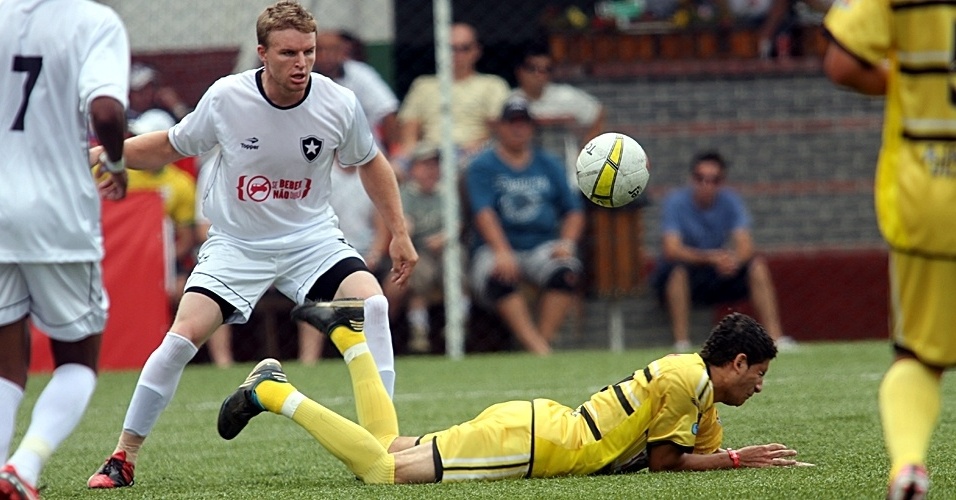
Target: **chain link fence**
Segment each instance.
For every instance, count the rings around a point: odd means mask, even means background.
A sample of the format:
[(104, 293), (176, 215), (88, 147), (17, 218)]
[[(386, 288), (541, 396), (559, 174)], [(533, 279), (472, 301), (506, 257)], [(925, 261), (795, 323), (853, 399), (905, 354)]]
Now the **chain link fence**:
[[(553, 60), (548, 77), (575, 86), (597, 98), (605, 110), (603, 130), (625, 132), (639, 141), (648, 153), (652, 164), (650, 188), (634, 206), (611, 211), (587, 205), (588, 231), (579, 249), (587, 268), (579, 299), (554, 344), (558, 348), (615, 348), (670, 344), (668, 321), (647, 280), (660, 253), (659, 201), (671, 190), (687, 184), (690, 159), (700, 150), (717, 149), (731, 162), (728, 184), (742, 194), (753, 216), (753, 237), (773, 272), (785, 331), (799, 341), (886, 336), (886, 254), (873, 217), (872, 180), (880, 138), (882, 103), (835, 89), (822, 75), (818, 61), (825, 44), (819, 24), (827, 5), (811, 1), (745, 2), (764, 11), (748, 11), (742, 2), (695, 0), (523, 1), (451, 1), (452, 20), (473, 25), (483, 48), (476, 70), (500, 76), (513, 88), (523, 49), (533, 42), (547, 47)], [(178, 0), (155, 2), (113, 0), (104, 2), (117, 10), (129, 28), (135, 60), (150, 64), (192, 106), (216, 77), (256, 66), (254, 19), (271, 2), (248, 0), (197, 2)], [(322, 29), (344, 30), (361, 41), (353, 55), (373, 65), (402, 101), (416, 76), (436, 73), (434, 18), (432, 0), (358, 0), (350, 2), (316, 0), (304, 3), (315, 15)], [(269, 295), (248, 325), (236, 327), (233, 349), (237, 360), (249, 360), (268, 354), (295, 359), (299, 348), (295, 327), (287, 319), (291, 302)], [(510, 334), (492, 314), (471, 314), (465, 324), (469, 352), (518, 348)], [(548, 122), (539, 129), (538, 143), (558, 156), (571, 159), (586, 138), (583, 128)], [(702, 341), (712, 320), (730, 307), (753, 311), (746, 303), (694, 311), (694, 341)], [(431, 353), (444, 353), (443, 307), (430, 309), (432, 324)], [(409, 353), (407, 324), (402, 316), (394, 326), (396, 353)]]

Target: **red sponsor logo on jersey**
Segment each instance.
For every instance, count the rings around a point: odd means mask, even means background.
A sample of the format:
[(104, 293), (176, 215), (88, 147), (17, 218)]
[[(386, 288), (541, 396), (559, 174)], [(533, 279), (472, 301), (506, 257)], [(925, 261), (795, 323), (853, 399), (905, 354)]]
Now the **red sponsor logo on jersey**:
[(249, 177), (244, 175), (239, 177), (237, 185), (237, 194), (240, 201), (248, 201), (261, 202), (271, 199), (295, 200), (304, 198), (310, 193), (312, 180), (308, 178), (298, 180), (284, 179), (272, 180), (261, 175)]

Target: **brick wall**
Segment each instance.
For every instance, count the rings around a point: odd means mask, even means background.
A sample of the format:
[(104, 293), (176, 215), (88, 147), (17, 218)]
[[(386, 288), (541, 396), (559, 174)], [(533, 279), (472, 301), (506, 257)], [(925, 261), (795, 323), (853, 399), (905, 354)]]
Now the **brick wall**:
[(608, 129), (622, 131), (636, 138), (648, 153), (652, 166), (645, 220), (645, 242), (652, 255), (657, 253), (659, 212), (655, 204), (671, 189), (686, 183), (690, 160), (696, 151), (715, 147), (731, 162), (730, 184), (741, 192), (753, 213), (755, 241), (763, 248), (818, 247), (873, 247), (882, 244), (873, 213), (872, 182), (880, 139), (883, 102), (836, 89), (817, 70), (755, 77), (721, 77), (690, 75), (662, 78), (650, 77), (604, 81), (582, 80), (573, 82), (597, 96), (608, 107)]
[[(872, 182), (880, 142), (883, 102), (838, 89), (823, 77), (816, 61), (804, 62), (776, 72), (760, 61), (762, 71), (747, 75), (735, 62), (724, 73), (719, 66), (707, 65), (708, 76), (692, 63), (658, 74), (645, 68), (617, 68), (626, 77), (597, 79), (573, 78), (568, 79), (598, 97), (608, 108), (607, 129), (625, 132), (638, 140), (649, 154), (652, 167), (644, 218), (644, 249), (650, 261), (657, 257), (660, 239), (658, 203), (670, 189), (686, 184), (690, 160), (698, 150), (716, 148), (731, 162), (730, 185), (742, 193), (753, 215), (755, 243), (767, 255), (776, 281), (785, 331), (801, 340), (879, 337), (886, 335), (886, 270), (884, 246), (875, 221)], [(670, 343), (668, 322), (651, 292), (623, 298), (626, 347)], [(592, 298), (562, 338), (568, 347), (608, 345), (609, 298)], [(693, 313), (694, 339), (701, 342), (715, 317), (727, 312), (723, 308)]]

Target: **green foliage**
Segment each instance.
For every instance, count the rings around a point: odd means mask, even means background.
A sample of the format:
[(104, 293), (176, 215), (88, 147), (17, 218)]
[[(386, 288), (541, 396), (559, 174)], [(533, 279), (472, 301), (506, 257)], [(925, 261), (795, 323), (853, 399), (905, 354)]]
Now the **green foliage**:
[[(221, 441), (214, 427), (220, 403), (245, 377), (251, 365), (222, 370), (207, 366), (189, 366), (178, 391), (140, 455), (135, 486), (120, 492), (88, 491), (84, 481), (113, 449), (138, 372), (104, 373), (83, 422), (50, 461), (40, 481), (44, 498), (179, 498), (412, 498), (653, 498), (657, 499), (826, 498), (882, 498), (888, 468), (875, 401), (879, 381), (891, 357), (886, 342), (802, 344), (795, 352), (783, 352), (771, 365), (763, 391), (740, 408), (720, 407), (727, 446), (780, 442), (798, 449), (801, 459), (818, 465), (811, 468), (718, 471), (699, 473), (640, 473), (632, 475), (405, 486), (364, 486), (305, 432), (286, 419), (271, 415), (258, 416), (235, 441)], [(441, 358), (417, 357), (399, 358), (396, 404), (403, 434), (415, 435), (470, 419), (489, 404), (510, 399), (551, 398), (574, 407), (603, 386), (617, 381), (666, 352), (659, 350), (636, 350), (620, 353), (591, 351), (563, 352), (544, 359), (518, 354), (472, 356), (457, 362)], [(290, 379), (303, 392), (351, 419), (355, 413), (346, 369), (340, 360), (329, 360), (309, 368), (290, 362), (285, 364)], [(956, 492), (956, 452), (949, 445), (956, 437), (956, 388), (944, 383), (943, 415), (930, 454), (931, 475), (936, 493)], [(31, 407), (47, 378), (38, 375), (30, 380), (27, 397), (20, 412), (17, 439), (23, 434)]]

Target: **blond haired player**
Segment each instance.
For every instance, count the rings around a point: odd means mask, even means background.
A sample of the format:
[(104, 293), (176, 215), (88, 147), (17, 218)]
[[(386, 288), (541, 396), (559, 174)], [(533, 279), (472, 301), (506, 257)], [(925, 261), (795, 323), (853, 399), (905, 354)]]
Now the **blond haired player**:
[(763, 379), (777, 350), (772, 339), (754, 319), (741, 314), (728, 315), (715, 327), (700, 354), (671, 355), (657, 360), (595, 394), (575, 409), (547, 399), (505, 402), (491, 406), (471, 421), (419, 437), (400, 437), (395, 411), (379, 380), (361, 330), (362, 314), (361, 301), (341, 301), (298, 306), (292, 316), (308, 321), (321, 330), (331, 332), (332, 341), (343, 354), (353, 381), (359, 424), (355, 424), (299, 393), (287, 380), (277, 360), (262, 360), (241, 386), (221, 405), (218, 426), (221, 437), (232, 440), (256, 414), (266, 410), (288, 417), (301, 426), (366, 483), (412, 483), (562, 476), (629, 472), (647, 468), (651, 470), (702, 470), (799, 465), (793, 458), (797, 452), (781, 444), (750, 446), (737, 450), (721, 449), (722, 431), (715, 403), (739, 406), (762, 389)]
[[(101, 262), (103, 255), (99, 200), (87, 159), (89, 124), (104, 147), (109, 180), (99, 193), (110, 200), (124, 197), (127, 177), (122, 163), (130, 52), (126, 29), (113, 10), (93, 2), (74, 0), (5, 0), (0, 3), (0, 142), (4, 149), (3, 180), (0, 184), (0, 464), (0, 499), (37, 499), (36, 485), (44, 464), (80, 421), (95, 387), (102, 334), (107, 315), (108, 301), (102, 282)], [(9, 455), (17, 411), (22, 401), (30, 359), (29, 320), (49, 337), (56, 369), (37, 400), (25, 435), (13, 455)]]
[(841, 0), (833, 5), (824, 22), (830, 41), (823, 68), (831, 81), (868, 95), (886, 95), (883, 137), (876, 177), (876, 208), (880, 229), (890, 248), (891, 334), (896, 355), (880, 386), (879, 403), (885, 441), (891, 461), (888, 498), (924, 498), (929, 486), (925, 463), (928, 446), (940, 411), (940, 381), (943, 370), (956, 364), (956, 336), (951, 332), (956, 324), (956, 308), (951, 304), (956, 291), (956, 98), (953, 76), (954, 40), (956, 36), (956, 6), (945, 2), (906, 2), (886, 0)]
[(346, 240), (329, 205), (330, 173), (335, 157), (342, 164), (358, 168), (361, 181), (392, 235), (390, 250), (396, 283), (405, 283), (418, 257), (406, 230), (395, 173), (378, 149), (359, 103), (352, 92), (311, 71), (315, 56), (315, 22), (313, 16), (295, 2), (281, 1), (265, 9), (257, 20), (258, 54), (264, 67), (221, 78), (209, 88), (193, 111), (168, 131), (148, 133), (126, 140), (127, 166), (135, 169), (156, 170), (184, 156), (198, 155), (219, 146), (210, 180), (203, 194), (203, 213), (211, 222), (209, 237), (200, 250), (170, 331), (144, 365), (129, 405), (120, 437), (112, 455), (87, 482), (92, 489), (131, 486), (138, 451), (172, 397), (187, 363), (222, 323), (245, 323), (258, 300), (272, 286), (297, 303), (341, 297), (360, 297), (365, 299), (369, 345), (390, 394), (394, 379), (394, 363), (387, 317), (387, 303), (380, 286), (357, 251)]

